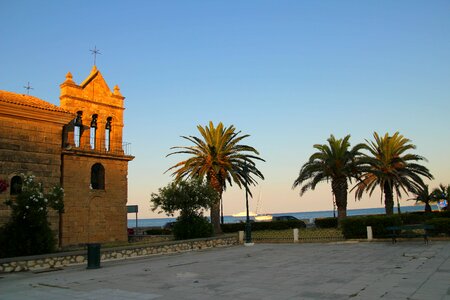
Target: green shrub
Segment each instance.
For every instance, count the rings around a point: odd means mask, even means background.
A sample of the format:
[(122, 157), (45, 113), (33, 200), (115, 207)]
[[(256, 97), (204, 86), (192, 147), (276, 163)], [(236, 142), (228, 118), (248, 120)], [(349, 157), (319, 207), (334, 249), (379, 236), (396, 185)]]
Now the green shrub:
[(7, 257), (42, 254), (53, 252), (55, 248), (56, 239), (48, 221), (48, 209), (52, 208), (62, 213), (64, 210), (64, 204), (63, 200), (64, 192), (62, 188), (56, 186), (51, 189), (50, 192), (45, 194), (41, 183), (34, 180), (35, 176), (23, 176), (23, 184), (21, 192), (13, 199), (6, 200), (5, 204), (11, 208), (11, 220), (1, 228), (0, 237), (0, 257)]
[(321, 228), (337, 228), (338, 226), (338, 218), (334, 217), (329, 217), (327, 218), (316, 218), (314, 221), (316, 227)]
[(0, 257), (10, 257), (32, 255), (48, 253), (54, 252), (56, 243), (54, 235), (47, 221), (36, 223), (32, 221), (31, 222), (25, 219), (21, 223), (15, 222), (10, 222), (0, 229)]
[(172, 233), (173, 232), (169, 229), (163, 228), (154, 228), (152, 229), (148, 229), (145, 231), (147, 235), (171, 235)]
[(450, 236), (450, 218), (435, 218), (425, 222), (425, 224), (434, 226), (434, 229), (430, 230), (429, 231), (431, 235), (444, 234), (448, 236)]
[(173, 231), (174, 237), (176, 240), (180, 240), (198, 238), (209, 237), (213, 235), (213, 227), (211, 223), (205, 217), (193, 214), (193, 215), (182, 216), (178, 217), (176, 223), (174, 224)]
[(396, 226), (401, 225), (401, 218), (397, 215), (388, 216), (384, 215), (374, 215), (372, 216), (367, 216), (349, 217), (341, 221), (341, 226), (342, 232), (345, 238), (367, 238), (367, 225), (372, 227), (373, 236), (376, 238), (381, 238), (386, 237), (389, 233), (385, 228), (391, 226)]

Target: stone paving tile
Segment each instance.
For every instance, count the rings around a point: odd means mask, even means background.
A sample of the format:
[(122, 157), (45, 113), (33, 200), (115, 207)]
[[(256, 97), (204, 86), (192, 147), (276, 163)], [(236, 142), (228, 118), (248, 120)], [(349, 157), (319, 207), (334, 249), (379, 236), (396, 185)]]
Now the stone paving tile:
[[(116, 299), (278, 299), (381, 299), (443, 299), (448, 296), (449, 268), (450, 242), (436, 242), (426, 247), (415, 243), (402, 242), (396, 245), (384, 243), (275, 244), (258, 244), (252, 247), (234, 247), (170, 255), (102, 263), (102, 269), (86, 270), (84, 266), (70, 267), (60, 271), (37, 274), (30, 273), (6, 274), (0, 278), (0, 299), (7, 299)], [(422, 298), (430, 295), (434, 298)]]

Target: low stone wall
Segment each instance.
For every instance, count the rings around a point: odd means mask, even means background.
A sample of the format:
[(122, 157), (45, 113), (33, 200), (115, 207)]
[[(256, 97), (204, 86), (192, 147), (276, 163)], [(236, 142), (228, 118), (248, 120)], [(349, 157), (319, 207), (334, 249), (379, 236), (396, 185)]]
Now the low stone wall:
[(164, 242), (173, 241), (173, 235), (129, 235), (128, 237), (128, 241), (131, 242), (146, 242), (155, 243)]
[[(129, 246), (114, 248), (101, 249), (101, 261), (108, 261), (125, 259), (130, 258), (184, 252), (210, 248), (237, 245), (239, 242), (237, 235), (232, 236), (218, 237), (213, 238), (186, 240), (136, 246)], [(16, 272), (23, 271), (39, 271), (67, 266), (83, 264), (87, 264), (87, 250), (79, 250), (70, 252), (56, 253), (45, 255), (0, 259), (0, 273)]]

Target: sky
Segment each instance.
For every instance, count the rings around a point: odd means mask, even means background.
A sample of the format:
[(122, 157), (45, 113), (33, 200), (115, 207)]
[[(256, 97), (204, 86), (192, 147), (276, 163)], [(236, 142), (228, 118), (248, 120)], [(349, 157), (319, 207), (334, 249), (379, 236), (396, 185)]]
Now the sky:
[[(196, 126), (222, 122), (227, 126), (232, 125), (250, 137), (242, 141), (258, 150), (266, 162), (256, 164), (266, 178), (252, 189), (254, 196), (250, 201), (250, 209), (262, 213), (301, 212), (333, 209), (330, 184), (324, 183), (300, 197), (299, 189), (293, 190), (292, 185), (301, 167), (314, 152), (313, 144), (324, 144), (331, 133), (339, 139), (350, 133), (352, 145), (371, 139), (375, 131), (381, 134), (399, 131), (417, 146), (416, 153), (428, 159), (424, 164), (436, 178), (429, 183), (434, 188), (441, 183), (450, 184), (450, 117), (450, 1), (263, 1), (47, 1), (0, 0), (0, 89), (25, 94), (24, 86), (30, 81), (32, 95), (59, 105), (59, 85), (70, 70), (76, 83), (80, 84), (89, 74), (94, 62), (90, 49), (100, 49), (96, 64), (111, 88), (118, 84), (125, 98), (124, 142), (131, 142), (131, 151), (135, 158), (129, 165), (129, 178), (128, 204), (138, 204), (140, 218), (166, 217), (150, 210), (150, 195), (173, 180), (166, 170), (186, 156), (167, 156), (172, 146), (188, 146), (182, 135), (199, 135)], [(224, 211), (227, 216), (245, 210), (245, 192), (233, 186), (224, 192)], [(348, 209), (383, 207), (379, 192), (355, 202), (352, 192), (348, 198)], [(401, 205), (413, 205), (406, 195), (401, 201)]]

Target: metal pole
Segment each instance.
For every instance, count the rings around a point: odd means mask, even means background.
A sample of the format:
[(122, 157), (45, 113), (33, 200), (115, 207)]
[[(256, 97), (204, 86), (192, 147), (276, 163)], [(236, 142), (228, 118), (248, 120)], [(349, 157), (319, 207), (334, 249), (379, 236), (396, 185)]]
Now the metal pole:
[(249, 216), (249, 212), (248, 195), (248, 188), (246, 185), (246, 223), (245, 227), (246, 239), (246, 243), (250, 243), (252, 242), (251, 237), (251, 225)]
[(220, 198), (221, 208), (221, 222), (222, 226), (224, 224), (224, 220), (223, 207), (223, 203), (222, 194)]

